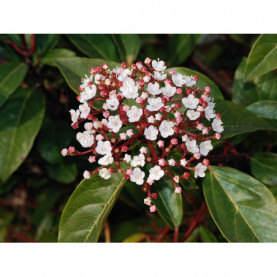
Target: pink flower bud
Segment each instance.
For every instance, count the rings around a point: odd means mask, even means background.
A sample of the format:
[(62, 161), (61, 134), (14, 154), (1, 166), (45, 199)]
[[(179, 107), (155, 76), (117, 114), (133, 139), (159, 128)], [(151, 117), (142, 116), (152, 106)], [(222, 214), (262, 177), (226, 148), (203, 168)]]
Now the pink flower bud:
[(155, 205), (152, 205), (150, 208), (150, 212), (154, 213), (154, 211), (155, 213), (157, 209)]
[(102, 119), (101, 122), (102, 125), (106, 126), (108, 122), (106, 119)]
[(185, 179), (188, 179), (190, 176), (191, 175), (187, 172), (186, 171), (183, 175)]
[(68, 151), (65, 147), (64, 150), (63, 148), (61, 152), (62, 156), (66, 156), (68, 152)]
[(122, 62), (121, 65), (122, 68), (125, 69), (127, 68), (127, 63), (126, 62)]
[(158, 162), (160, 166), (164, 166), (165, 164), (165, 160), (163, 159), (159, 159)]
[(216, 114), (216, 118), (219, 119), (221, 119), (221, 115), (220, 114)]
[(89, 156), (89, 159), (88, 159), (90, 163), (92, 163), (96, 161), (96, 160), (95, 156)]
[(164, 82), (166, 84), (170, 84), (172, 82), (168, 79), (165, 79)]
[(127, 175), (131, 176), (133, 172), (133, 170), (131, 169), (127, 169), (126, 172)]
[(210, 164), (208, 163), (210, 163), (208, 159), (204, 159), (203, 161), (203, 165), (207, 165), (206, 166)]
[(84, 170), (83, 177), (86, 179), (90, 179), (90, 172), (86, 170), (85, 172)]
[(211, 89), (210, 87), (206, 86), (204, 89), (204, 91), (209, 93)]
[(215, 136), (215, 138), (219, 140), (220, 138), (221, 140), (221, 134), (220, 133), (216, 133)]
[(104, 139), (103, 135), (99, 134), (97, 135), (96, 135), (95, 139), (98, 141), (102, 141)]
[(178, 140), (176, 138), (172, 138), (174, 139), (171, 139), (171, 144), (176, 145), (178, 144)]
[(106, 64), (103, 64), (102, 68), (105, 70), (107, 70), (109, 68), (108, 64), (104, 63)]
[(175, 160), (174, 159), (170, 159), (169, 161), (168, 159), (168, 164), (171, 166), (175, 166)]
[(110, 173), (113, 173), (115, 171), (113, 167), (111, 167), (108, 169)]
[(140, 149), (140, 153), (143, 154), (147, 154), (147, 148), (145, 147), (141, 147)]
[(148, 98), (148, 94), (144, 92), (141, 94), (141, 98), (144, 100)]
[(183, 92), (181, 88), (177, 88), (176, 93), (176, 94), (181, 95)]
[(157, 143), (160, 148), (164, 147), (164, 141), (159, 140)]
[(127, 130), (126, 134), (128, 137), (132, 137), (133, 135), (133, 131), (134, 130), (131, 129)]
[(141, 97), (137, 97), (136, 99), (136, 103), (141, 104), (143, 102), (143, 98)]
[(110, 114), (109, 111), (105, 111), (103, 114), (104, 117), (107, 118), (111, 115)]
[(144, 66), (143, 65), (141, 62), (137, 62), (136, 65), (139, 70), (142, 70), (140, 69)]
[(148, 57), (147, 57), (144, 62), (146, 65), (150, 65), (151, 63), (151, 59)]
[(148, 177), (147, 182), (150, 186), (151, 185), (154, 183), (154, 179), (153, 181), (152, 179)]
[(200, 159), (201, 156), (200, 153), (195, 153), (194, 156), (196, 159)]
[(184, 120), (180, 117), (175, 120), (177, 121), (175, 122), (180, 123)]
[(205, 95), (201, 95), (201, 98), (205, 101), (207, 101), (208, 97)]
[(123, 107), (123, 111), (126, 112), (129, 110), (129, 106), (125, 105)]
[(102, 107), (105, 111), (106, 110), (108, 109), (106, 103), (104, 103)]
[(122, 147), (122, 152), (127, 152), (128, 151), (128, 147), (125, 145), (123, 146)]
[(91, 68), (90, 71), (91, 74), (96, 74), (97, 70), (96, 72), (96, 68)]
[(127, 137), (125, 133), (120, 133), (120, 135), (119, 135), (121, 140), (126, 140)]
[(207, 129), (206, 127), (202, 129), (202, 134), (208, 134), (209, 132), (208, 127)]
[(182, 192), (182, 188), (180, 187), (175, 187), (175, 193), (180, 194)]
[(198, 130), (202, 130), (204, 126), (203, 123), (198, 123), (196, 127)]
[(74, 152), (75, 150), (76, 149), (72, 146), (71, 145), (68, 149), (68, 154), (70, 154)]
[(192, 78), (196, 81), (198, 81), (199, 77), (196, 75)]
[(172, 75), (176, 73), (174, 69), (170, 69), (169, 72), (170, 75)]

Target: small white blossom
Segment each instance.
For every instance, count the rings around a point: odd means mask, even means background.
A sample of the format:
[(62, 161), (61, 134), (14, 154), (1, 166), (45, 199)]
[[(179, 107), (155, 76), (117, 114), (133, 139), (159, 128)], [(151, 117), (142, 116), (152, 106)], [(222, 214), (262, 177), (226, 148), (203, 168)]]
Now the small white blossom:
[(130, 181), (134, 182), (138, 185), (142, 185), (144, 181), (145, 174), (141, 169), (136, 167), (136, 169), (135, 167), (130, 177)]
[(204, 164), (203, 166), (202, 163), (198, 163), (195, 168), (194, 177), (197, 178), (198, 176), (203, 178), (204, 176), (205, 178), (205, 172), (207, 168)]
[(76, 123), (77, 122), (80, 115), (80, 112), (81, 111), (77, 110), (76, 111), (72, 109), (69, 111), (71, 115), (72, 123)]
[(150, 83), (149, 82), (147, 90), (150, 94), (155, 95), (159, 95), (161, 92), (159, 85), (159, 83), (155, 82), (154, 84)]
[(199, 99), (194, 97), (191, 93), (188, 97), (186, 97), (182, 98), (182, 102), (186, 108), (191, 109), (196, 109), (197, 106), (199, 102)]
[(192, 77), (186, 76), (185, 79), (185, 85), (188, 87), (194, 86), (196, 83), (196, 82)]
[(144, 134), (146, 138), (146, 139), (151, 140), (152, 140), (152, 141), (157, 139), (158, 131), (159, 130), (155, 127), (151, 125), (150, 127), (149, 125), (149, 127), (145, 129)]
[(164, 172), (161, 168), (160, 166), (155, 166), (149, 170), (149, 178), (153, 180), (159, 180), (164, 176)]
[(128, 77), (123, 82), (123, 87), (120, 87), (120, 91), (122, 92), (122, 95), (128, 99), (134, 99), (138, 97), (138, 86), (136, 86), (135, 81), (132, 79)]
[(152, 202), (151, 199), (151, 197), (146, 197), (144, 200), (144, 204), (150, 206)]
[(186, 77), (179, 73), (177, 74), (173, 74), (172, 76), (172, 80), (174, 84), (178, 87), (182, 87), (186, 82), (187, 81), (183, 78)]
[(215, 118), (215, 113), (212, 107), (209, 106), (204, 109), (206, 119), (210, 121), (210, 119)]
[(81, 89), (85, 89), (89, 84), (89, 83), (93, 81), (93, 75), (89, 76), (91, 77), (85, 78), (82, 80), (82, 84), (80, 86)]
[(131, 75), (131, 70), (129, 69), (118, 68), (118, 72), (117, 79), (120, 81), (124, 81), (129, 77), (127, 76)]
[(129, 119), (129, 121), (130, 123), (139, 121), (139, 120), (143, 113), (143, 110), (142, 109), (135, 106), (133, 106), (127, 111), (127, 115)]
[(122, 159), (128, 163), (132, 162), (131, 161), (131, 155), (125, 154), (124, 159)]
[(155, 115), (155, 119), (159, 121), (161, 120), (162, 116), (162, 114), (158, 113)]
[(180, 161), (180, 165), (184, 167), (187, 165), (187, 160), (185, 159), (181, 159)]
[(85, 179), (90, 179), (90, 175), (89, 171), (85, 170), (87, 171), (84, 171), (83, 176)]
[(137, 155), (139, 156), (134, 156), (131, 162), (131, 165), (134, 167), (139, 166), (143, 167), (145, 164), (145, 156), (142, 154)]
[(191, 120), (197, 120), (195, 119), (199, 118), (200, 114), (200, 112), (192, 110), (188, 110), (186, 113), (186, 114), (189, 118)]
[(177, 175), (173, 178), (176, 183), (179, 183), (180, 177)]
[(214, 131), (219, 133), (223, 132), (224, 128), (221, 126), (223, 122), (219, 119), (217, 118), (215, 118), (212, 123), (212, 127)]
[(208, 141), (201, 142), (199, 146), (200, 148), (200, 154), (205, 155), (203, 156), (207, 156), (209, 152), (209, 151), (213, 149), (213, 147), (210, 140), (206, 140)]
[(108, 119), (107, 127), (113, 131), (111, 132), (117, 133), (120, 129), (122, 127), (122, 123), (118, 115), (114, 116), (110, 116)]
[(156, 71), (154, 72), (154, 76), (153, 76), (155, 80), (162, 81), (165, 79), (166, 79), (167, 75), (165, 74), (161, 74), (160, 72)]
[(86, 87), (84, 91), (80, 93), (80, 98), (79, 100), (82, 104), (83, 103), (93, 98), (94, 96), (95, 98), (96, 92), (97, 90), (95, 85), (90, 86), (92, 87)]
[(167, 138), (168, 136), (172, 136), (174, 133), (174, 123), (171, 121), (163, 120), (159, 128), (159, 130), (161, 134), (162, 137)]
[(79, 109), (81, 113), (80, 117), (86, 119), (90, 112), (90, 108), (87, 103), (86, 101), (84, 104), (79, 106)]
[(112, 163), (113, 162), (113, 158), (111, 153), (110, 153), (108, 154), (107, 154), (101, 158), (99, 159), (98, 163), (101, 165), (108, 165)]
[(148, 98), (148, 101), (149, 105), (147, 105), (146, 109), (150, 111), (157, 111), (164, 106), (164, 103), (162, 103), (162, 99), (160, 97), (158, 98)]
[(168, 159), (168, 164), (171, 166), (175, 166), (175, 160), (174, 159), (170, 159), (169, 161)]
[(155, 121), (155, 117), (154, 116), (150, 116), (147, 118), (147, 122), (150, 123), (154, 123)]
[(110, 154), (112, 150), (112, 147), (110, 141), (104, 141), (100, 140), (99, 142), (98, 140), (97, 147), (96, 146), (95, 150), (98, 154), (103, 155)]
[(84, 125), (85, 130), (89, 131), (94, 132), (92, 129), (93, 127), (93, 123), (91, 122), (86, 122)]
[(159, 61), (153, 60), (152, 63), (152, 68), (153, 66), (154, 70), (159, 71), (164, 71), (166, 68), (164, 61)]
[(170, 84), (166, 84), (165, 87), (161, 88), (161, 91), (165, 97), (166, 96), (171, 97), (175, 95), (176, 91), (176, 87), (171, 86)]
[(94, 137), (91, 133), (90, 131), (84, 131), (83, 133), (79, 132), (77, 133), (76, 138), (80, 143), (82, 146), (82, 147), (86, 148), (91, 147), (94, 142)]
[(107, 168), (103, 168), (99, 170), (99, 174), (101, 178), (102, 177), (104, 179), (109, 179), (111, 176), (111, 174)]
[(119, 103), (118, 99), (117, 99), (116, 95), (112, 95), (108, 100), (107, 98), (106, 105), (107, 109), (111, 110), (113, 111), (118, 109)]
[(198, 153), (199, 151), (199, 149), (196, 143), (196, 140), (188, 140), (186, 143), (187, 150), (192, 153)]

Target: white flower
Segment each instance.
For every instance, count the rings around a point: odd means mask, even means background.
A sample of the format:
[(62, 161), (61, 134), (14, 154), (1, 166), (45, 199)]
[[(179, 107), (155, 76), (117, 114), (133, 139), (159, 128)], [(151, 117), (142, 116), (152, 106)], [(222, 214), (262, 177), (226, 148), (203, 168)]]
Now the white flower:
[(138, 97), (138, 87), (136, 85), (134, 80), (128, 77), (123, 82), (123, 87), (120, 88), (120, 92), (121, 91), (123, 96), (128, 99), (134, 99)]
[(99, 142), (98, 140), (97, 147), (96, 146), (95, 150), (98, 154), (103, 155), (110, 154), (112, 150), (111, 143), (108, 141), (104, 141), (100, 140)]
[(195, 79), (194, 81), (192, 77), (186, 76), (185, 79), (185, 85), (189, 87), (194, 86), (196, 83)]
[(91, 77), (85, 78), (82, 80), (82, 84), (80, 86), (81, 89), (85, 89), (88, 85), (91, 81), (92, 83), (93, 77), (93, 75), (89, 76)]
[(161, 168), (160, 166), (155, 166), (149, 170), (149, 178), (153, 180), (159, 180), (164, 176), (164, 172)]
[(107, 109), (111, 110), (113, 111), (118, 109), (119, 103), (118, 99), (117, 99), (116, 95), (112, 95), (108, 100), (107, 98), (106, 105)]
[(80, 97), (79, 101), (82, 103), (83, 103), (93, 98), (94, 97), (95, 97), (97, 89), (95, 85), (90, 86), (92, 87), (87, 86), (84, 91), (80, 93)]
[(195, 119), (199, 118), (200, 114), (200, 112), (192, 110), (188, 110), (186, 113), (186, 114), (189, 118), (191, 120), (197, 120)]
[(69, 111), (71, 115), (72, 122), (75, 123), (77, 122), (80, 114), (80, 112), (81, 111), (77, 110), (76, 111), (72, 109)]
[(123, 81), (126, 80), (129, 75), (131, 75), (131, 71), (132, 70), (128, 69), (119, 68), (117, 69), (119, 74), (118, 74), (117, 78), (119, 81)]
[(161, 81), (165, 79), (166, 79), (167, 75), (165, 74), (161, 74), (160, 72), (156, 71), (154, 72), (154, 76), (153, 76), (155, 80), (157, 80)]
[(151, 199), (151, 197), (146, 197), (144, 200), (144, 204), (150, 206), (152, 202)]
[(150, 83), (149, 82), (147, 90), (150, 94), (154, 95), (157, 95), (161, 93), (160, 86), (159, 88), (159, 83), (155, 82), (154, 84)]
[(94, 142), (94, 137), (91, 133), (90, 131), (84, 131), (83, 133), (79, 132), (77, 133), (76, 138), (80, 143), (82, 146), (82, 147), (86, 148), (91, 147)]
[(100, 74), (96, 74), (95, 77), (95, 82), (96, 84), (100, 84), (100, 81), (102, 81), (106, 78), (104, 76)]
[(171, 166), (175, 166), (175, 160), (174, 159), (170, 159), (169, 161), (168, 159), (168, 164)]
[(130, 123), (139, 121), (139, 120), (143, 113), (143, 110), (140, 108), (135, 107), (137, 106), (132, 106), (130, 110), (127, 111), (127, 115), (129, 119), (129, 121)]
[(183, 74), (177, 73), (179, 74), (173, 74), (172, 76), (172, 80), (175, 85), (179, 87), (182, 87), (186, 82), (184, 78), (186, 76), (181, 75)]
[(164, 103), (162, 103), (162, 99), (159, 97), (157, 98), (148, 98), (148, 101), (149, 105), (147, 105), (146, 109), (150, 111), (157, 111), (164, 106)]
[(117, 133), (120, 129), (122, 127), (122, 123), (118, 115), (114, 116), (110, 116), (108, 119), (107, 127), (113, 131), (111, 132)]
[(164, 61), (159, 61), (153, 60), (152, 63), (152, 67), (157, 71), (164, 71), (166, 68), (165, 64), (164, 66)]
[(134, 182), (138, 185), (142, 185), (144, 181), (145, 174), (141, 169), (136, 167), (136, 169), (135, 167), (130, 177), (130, 181)]
[(205, 176), (205, 172), (207, 168), (204, 164), (203, 166), (202, 163), (198, 163), (195, 168), (194, 176), (196, 179), (199, 175), (199, 177), (203, 177)]
[(85, 179), (90, 179), (90, 175), (89, 171), (85, 170), (87, 171), (84, 171), (83, 176)]
[(128, 163), (130, 163), (131, 159), (131, 155), (125, 154), (124, 159), (122, 159)]
[(142, 154), (137, 155), (139, 156), (134, 156), (131, 162), (131, 166), (135, 167), (137, 166), (141, 166), (142, 168), (145, 164), (145, 156)]
[(181, 159), (180, 161), (180, 165), (184, 167), (186, 166), (187, 162), (187, 160), (185, 159)]
[(79, 109), (81, 113), (80, 117), (86, 119), (90, 112), (90, 108), (88, 104), (87, 103), (86, 101), (84, 104), (79, 106)]
[(93, 126), (93, 123), (91, 122), (86, 122), (84, 125), (85, 130), (90, 131), (93, 133), (94, 132), (96, 131), (92, 130)]
[(168, 136), (172, 136), (174, 133), (174, 128), (173, 130), (174, 124), (172, 121), (169, 121), (163, 120), (159, 128), (159, 130), (161, 134), (162, 137), (167, 138)]
[(101, 165), (107, 165), (112, 163), (113, 162), (113, 158), (111, 153), (110, 153), (108, 154), (107, 154), (101, 158), (99, 159), (98, 163)]
[(158, 129), (151, 125), (151, 126), (145, 129), (144, 134), (146, 138), (146, 139), (151, 140), (156, 140), (157, 138), (158, 133)]
[(212, 127), (215, 132), (221, 133), (224, 129), (221, 125), (223, 124), (221, 123), (223, 123), (220, 119), (216, 118), (213, 120)]
[(215, 114), (213, 108), (210, 106), (206, 107), (204, 110), (206, 119), (210, 121), (210, 119), (215, 117)]
[(186, 97), (182, 98), (182, 102), (186, 108), (191, 109), (196, 109), (197, 106), (199, 102), (199, 99), (194, 97), (191, 93), (188, 97)]
[(196, 143), (196, 140), (189, 140), (188, 138), (188, 141), (186, 143), (187, 150), (192, 153), (198, 153), (199, 151), (199, 149)]
[(205, 155), (203, 156), (207, 156), (209, 152), (209, 151), (213, 149), (213, 145), (212, 147), (211, 142), (210, 140), (206, 140), (208, 141), (201, 142), (199, 146), (200, 148), (200, 154)]
[(155, 117), (154, 116), (150, 116), (147, 118), (147, 122), (150, 123), (154, 123), (155, 121)]
[(99, 170), (99, 174), (101, 178), (102, 177), (104, 179), (109, 179), (111, 176), (111, 174), (107, 168), (103, 168)]
[(171, 97), (175, 95), (176, 91), (176, 87), (171, 86), (170, 84), (166, 84), (166, 86), (162, 88), (161, 89), (162, 92), (164, 96), (166, 96)]
[(155, 119), (159, 121), (161, 120), (162, 116), (162, 114), (158, 113), (155, 115)]

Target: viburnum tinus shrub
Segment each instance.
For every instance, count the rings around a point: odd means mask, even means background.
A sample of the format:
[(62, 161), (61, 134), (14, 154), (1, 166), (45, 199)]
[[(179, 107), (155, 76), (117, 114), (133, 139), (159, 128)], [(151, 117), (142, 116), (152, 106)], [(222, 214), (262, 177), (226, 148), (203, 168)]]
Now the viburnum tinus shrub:
[[(80, 104), (77, 110), (70, 110), (73, 129), (79, 129), (76, 138), (84, 151), (78, 150), (71, 146), (67, 149), (62, 149), (62, 156), (88, 155), (88, 169), (83, 173), (84, 179), (89, 179), (91, 175), (98, 174), (107, 181), (112, 174), (120, 173), (136, 185), (142, 186), (142, 190), (146, 193), (145, 204), (149, 206), (152, 213), (157, 210), (152, 200), (158, 198), (157, 193), (151, 192), (151, 186), (166, 176), (170, 178), (175, 187), (175, 193), (179, 194), (182, 190), (179, 184), (180, 179), (204, 177), (210, 161), (205, 158), (213, 148), (212, 141), (220, 138), (223, 131), (221, 116), (215, 112), (215, 104), (210, 96), (210, 87), (206, 87), (201, 91), (197, 86), (198, 76), (185, 76), (172, 70), (165, 74), (166, 66), (164, 61), (147, 59), (144, 63), (138, 62), (127, 69), (127, 65), (124, 61), (119, 68), (109, 68), (108, 63), (90, 70), (91, 76), (85, 76), (79, 88), (80, 94), (76, 97)], [(133, 156), (131, 149), (140, 142), (139, 154)], [(173, 176), (171, 168), (180, 167), (182, 174)], [(89, 163), (97, 163), (98, 167), (94, 170), (90, 170)], [(174, 151), (179, 153), (180, 159), (176, 159), (173, 155)]]

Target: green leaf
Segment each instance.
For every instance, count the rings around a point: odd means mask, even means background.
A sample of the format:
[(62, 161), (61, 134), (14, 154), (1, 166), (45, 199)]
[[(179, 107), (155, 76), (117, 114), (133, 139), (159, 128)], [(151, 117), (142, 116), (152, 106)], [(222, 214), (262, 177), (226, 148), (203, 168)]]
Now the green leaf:
[(133, 63), (137, 56), (140, 48), (140, 39), (138, 35), (134, 34), (120, 34), (118, 35), (112, 35), (113, 40), (116, 46), (120, 56), (121, 61), (126, 61), (128, 66), (129, 66)]
[(58, 67), (71, 89), (78, 94), (79, 94), (79, 90), (78, 89), (81, 83), (81, 78), (84, 78), (85, 75), (90, 75), (90, 71), (91, 67), (94, 67), (101, 66), (105, 63), (110, 64), (108, 65), (112, 68), (116, 66), (120, 66), (120, 64), (114, 62), (98, 59), (92, 59), (86, 58), (75, 57), (71, 58), (63, 58), (53, 59), (54, 62)]
[(252, 80), (256, 77), (260, 76), (269, 72), (276, 68), (277, 68), (277, 34), (266, 34), (260, 36), (256, 41), (253, 46), (250, 52), (248, 57), (244, 74), (245, 81)]
[[(197, 75), (199, 78), (196, 84), (196, 86), (200, 88), (200, 89), (204, 89), (207, 85), (208, 86), (211, 88), (211, 97), (213, 97), (219, 99), (223, 99), (222, 93), (220, 91), (216, 84), (204, 75), (202, 73), (192, 70), (188, 68), (180, 67), (174, 67), (176, 68), (172, 68), (177, 72), (175, 73), (180, 73), (184, 75), (190, 75), (188, 76), (194, 75), (192, 76)], [(168, 68), (167, 72), (169, 70)]]
[(77, 187), (71, 196), (63, 211), (60, 223), (58, 241), (61, 242), (96, 242), (98, 239), (102, 229), (103, 224), (117, 199), (118, 196), (126, 180), (123, 174), (112, 174), (112, 178), (105, 180), (98, 175), (93, 175), (90, 179), (82, 181)]
[(247, 109), (261, 118), (269, 124), (273, 129), (277, 131), (277, 101), (259, 101), (248, 106)]
[(145, 240), (146, 236), (144, 233), (137, 233), (139, 234), (134, 234), (130, 236), (123, 240), (124, 243), (130, 243), (139, 242), (143, 240)]
[(216, 103), (215, 108), (216, 113), (221, 113), (224, 129), (223, 133), (224, 138), (231, 137), (238, 134), (260, 130), (274, 130), (274, 127), (273, 127), (263, 119), (258, 117), (241, 106), (233, 103), (229, 101), (217, 99), (215, 102)]
[(67, 35), (67, 36), (72, 43), (82, 52), (89, 57), (94, 58), (100, 58), (110, 60), (117, 61), (118, 59), (115, 46), (110, 36), (106, 34), (69, 34), (71, 35)]
[(12, 62), (8, 62), (10, 63), (0, 63), (0, 108), (10, 96), (17, 88), (21, 83), (25, 77), (27, 73), (28, 67), (28, 65), (24, 63)]
[(251, 171), (254, 176), (259, 180), (268, 185), (277, 185), (277, 154), (273, 153), (266, 153), (261, 152), (263, 153), (255, 153), (251, 159)]
[(199, 228), (199, 232), (202, 242), (218, 242), (218, 241), (214, 235), (206, 226), (202, 225)]
[(168, 64), (172, 65), (176, 65), (180, 64), (186, 60), (187, 58), (192, 52), (194, 48), (198, 42), (201, 36), (200, 34), (173, 34), (170, 40), (169, 45), (169, 55)]
[(212, 166), (204, 179), (203, 188), (205, 197), (208, 207), (215, 222), (223, 235), (228, 241), (235, 242), (277, 242), (277, 203), (270, 191), (262, 183), (250, 176), (233, 168)]
[(76, 53), (71, 50), (63, 48), (56, 48), (54, 49), (50, 49), (45, 55), (42, 59), (42, 63), (51, 66), (55, 66), (55, 64), (52, 60), (52, 59), (61, 58), (68, 58), (75, 57), (76, 55)]
[(233, 91), (233, 102), (246, 106), (252, 103), (263, 100), (277, 100), (277, 76), (275, 72), (271, 72), (259, 77), (255, 78), (249, 82), (244, 82), (244, 72), (246, 64), (246, 58), (244, 58), (241, 63), (237, 69), (235, 73), (232, 91)]
[(169, 226), (172, 229), (179, 227), (182, 222), (183, 214), (182, 198), (181, 194), (175, 193), (175, 188), (172, 180), (168, 176), (164, 176), (162, 179), (155, 183), (151, 187), (151, 192), (156, 192), (158, 195), (157, 199), (153, 199), (153, 202), (157, 208), (157, 210), (163, 219)]
[(34, 89), (27, 89), (19, 88), (10, 98), (0, 110), (0, 165), (1, 163), (0, 172), (0, 178), (4, 183), (9, 177), (19, 166), (24, 160), (30, 151), (41, 125), (44, 113), (45, 106), (43, 95), (40, 90)]

